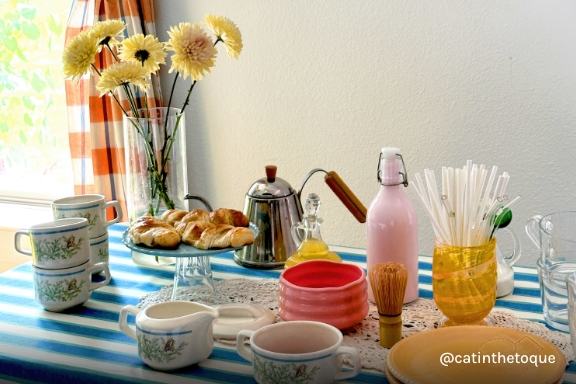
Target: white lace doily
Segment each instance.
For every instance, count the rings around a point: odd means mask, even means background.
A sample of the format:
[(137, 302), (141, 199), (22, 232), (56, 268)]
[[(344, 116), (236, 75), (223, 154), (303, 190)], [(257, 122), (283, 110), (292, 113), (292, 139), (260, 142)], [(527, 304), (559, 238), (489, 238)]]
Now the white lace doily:
[[(227, 280), (214, 281), (216, 293), (212, 294), (210, 288), (206, 286), (197, 286), (183, 294), (178, 295), (177, 299), (199, 302), (211, 306), (229, 303), (248, 303), (260, 305), (273, 311), (276, 317), (276, 321), (282, 321), (278, 315), (277, 299), (278, 291), (278, 281), (267, 279), (250, 280), (246, 279), (231, 279)], [(343, 345), (354, 347), (360, 351), (363, 368), (379, 370), (383, 372), (389, 349), (381, 347), (379, 343), (379, 316), (375, 305), (370, 304), (369, 313), (362, 322), (353, 327), (343, 330), (344, 340)], [(490, 317), (493, 325), (503, 327), (521, 330), (539, 336), (557, 346), (565, 356), (567, 362), (576, 360), (569, 335), (564, 333), (550, 330), (543, 324), (527, 320), (520, 319), (510, 313), (498, 311), (492, 311)], [(442, 315), (432, 300), (419, 299), (414, 302), (404, 306), (402, 314), (403, 324), (403, 338), (427, 330), (437, 328)], [(170, 300), (172, 293), (172, 285), (168, 285), (160, 290), (143, 296), (138, 306), (144, 308), (153, 304)], [(225, 340), (217, 340), (224, 344), (235, 345), (235, 341)], [(344, 356), (344, 362), (350, 363)]]

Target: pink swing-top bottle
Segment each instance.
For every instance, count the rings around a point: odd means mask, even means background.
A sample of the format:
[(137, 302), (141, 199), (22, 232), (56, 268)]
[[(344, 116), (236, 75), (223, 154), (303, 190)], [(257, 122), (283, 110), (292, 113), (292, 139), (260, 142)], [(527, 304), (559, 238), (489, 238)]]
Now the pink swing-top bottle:
[[(418, 298), (418, 222), (416, 212), (413, 203), (404, 191), (404, 187), (408, 186), (406, 170), (399, 148), (384, 147), (381, 152), (378, 168), (378, 180), (381, 185), (380, 191), (370, 204), (367, 213), (367, 266), (368, 270), (377, 263), (395, 262), (404, 264), (408, 271), (408, 279), (404, 299), (404, 303), (412, 302)], [(370, 301), (374, 303), (375, 299), (369, 282), (368, 287), (368, 296)]]

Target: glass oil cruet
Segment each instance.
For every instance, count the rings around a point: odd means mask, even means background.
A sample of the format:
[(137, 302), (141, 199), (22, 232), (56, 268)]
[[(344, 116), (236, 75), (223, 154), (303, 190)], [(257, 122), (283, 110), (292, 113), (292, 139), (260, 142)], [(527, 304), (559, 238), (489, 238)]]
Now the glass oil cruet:
[[(305, 216), (302, 221), (294, 224), (291, 228), (291, 233), (294, 240), (297, 245), (297, 249), (288, 259), (285, 264), (285, 269), (302, 262), (317, 259), (328, 260), (338, 262), (343, 261), (335, 252), (330, 251), (327, 245), (322, 239), (320, 232), (320, 224), (322, 220), (318, 217), (318, 213), (321, 203), (320, 198), (316, 193), (312, 193), (307, 196), (304, 207), (304, 212)], [(304, 232), (302, 237), (300, 232)]]

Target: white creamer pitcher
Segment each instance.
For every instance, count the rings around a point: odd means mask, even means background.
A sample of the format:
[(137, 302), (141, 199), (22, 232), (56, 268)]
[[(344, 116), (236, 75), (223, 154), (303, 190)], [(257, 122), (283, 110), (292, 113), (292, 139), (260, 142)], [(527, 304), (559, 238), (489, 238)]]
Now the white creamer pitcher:
[[(186, 301), (171, 301), (152, 305), (142, 310), (134, 306), (126, 306), (121, 309), (119, 320), (120, 330), (130, 337), (137, 341), (139, 358), (153, 369), (162, 370), (173, 370), (197, 363), (209, 357), (213, 350), (213, 322), (219, 315), (218, 310), (202, 304)], [(136, 316), (136, 329), (128, 325), (127, 320), (128, 313)]]

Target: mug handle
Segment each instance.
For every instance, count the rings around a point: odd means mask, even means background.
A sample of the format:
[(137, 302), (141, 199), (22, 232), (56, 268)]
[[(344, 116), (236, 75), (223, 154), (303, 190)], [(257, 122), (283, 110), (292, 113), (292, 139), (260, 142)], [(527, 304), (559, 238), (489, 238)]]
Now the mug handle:
[(242, 330), (237, 334), (236, 347), (237, 351), (239, 355), (248, 361), (253, 362), (253, 353), (250, 347), (246, 347), (244, 343), (245, 338), (249, 338), (253, 335), (255, 331), (247, 330)]
[(517, 235), (512, 229), (508, 228), (501, 228), (500, 230), (506, 231), (509, 233), (513, 240), (514, 245), (512, 253), (505, 257), (503, 256), (504, 263), (508, 266), (510, 267), (514, 265), (514, 263), (518, 260), (521, 255), (521, 244), (519, 239)]
[(111, 276), (109, 269), (108, 263), (103, 262), (92, 265), (88, 268), (88, 272), (90, 276), (93, 272), (104, 272), (105, 276), (105, 280), (97, 283), (91, 283), (88, 290), (92, 291), (96, 289), (106, 285), (110, 282)]
[(530, 239), (536, 246), (539, 251), (541, 246), (540, 241), (539, 224), (542, 218), (542, 215), (535, 215), (527, 220), (525, 227), (526, 233)]
[(114, 207), (116, 213), (116, 217), (113, 219), (109, 221), (105, 222), (105, 227), (107, 227), (122, 220), (123, 216), (122, 210), (120, 204), (117, 200), (112, 200), (103, 205), (103, 210), (105, 214), (107, 208), (110, 207)]
[(345, 346), (340, 346), (335, 353), (334, 358), (336, 358), (340, 355), (348, 355), (352, 358), (353, 362), (353, 371), (349, 372), (339, 371), (335, 376), (335, 380), (343, 380), (355, 377), (360, 373), (361, 367), (361, 358), (356, 348)]
[(20, 247), (20, 240), (23, 235), (29, 236), (29, 234), (27, 230), (20, 230), (15, 233), (14, 242), (14, 246), (17, 252), (21, 253), (25, 255), (32, 256), (32, 252), (30, 250), (26, 250)]
[(140, 308), (135, 306), (129, 305), (122, 308), (120, 312), (119, 319), (119, 326), (120, 330), (132, 339), (137, 340), (136, 332), (134, 328), (128, 325), (127, 318), (128, 314), (131, 314), (135, 316), (140, 312)]

